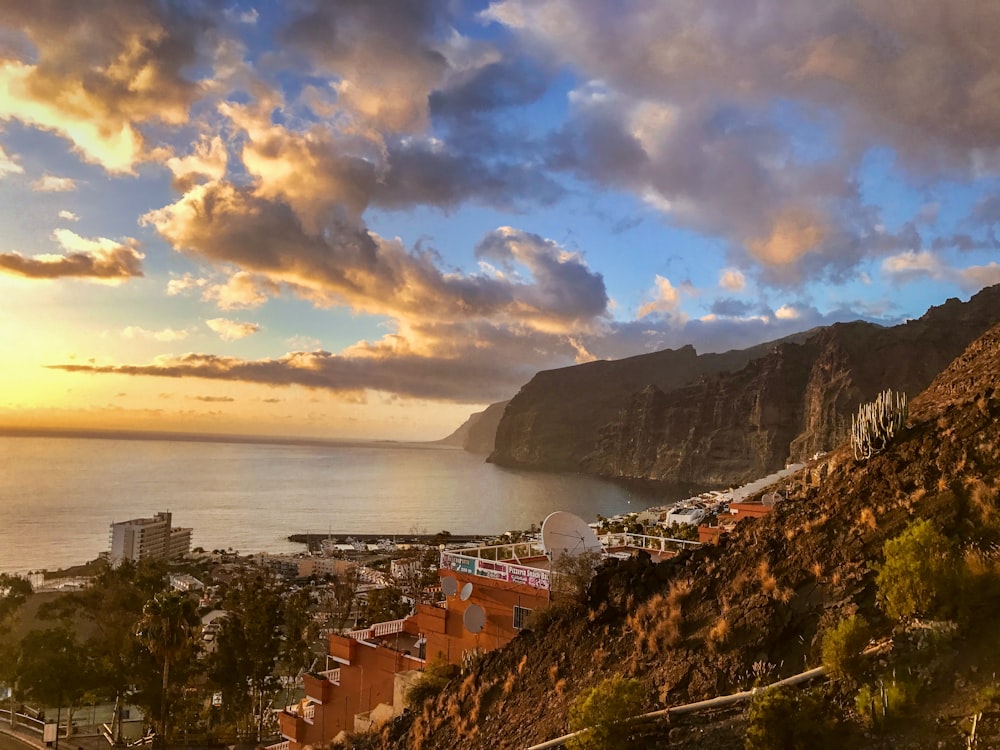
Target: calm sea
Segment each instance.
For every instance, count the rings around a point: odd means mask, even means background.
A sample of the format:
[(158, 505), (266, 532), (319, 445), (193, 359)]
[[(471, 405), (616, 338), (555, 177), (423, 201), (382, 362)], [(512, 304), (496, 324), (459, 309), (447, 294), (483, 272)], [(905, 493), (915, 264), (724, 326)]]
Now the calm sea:
[(171, 510), (175, 526), (193, 527), (193, 545), (208, 549), (231, 548), (245, 553), (261, 551), (301, 551), (304, 547), (286, 540), (291, 533), (312, 532), (393, 534), (410, 532), (499, 533), (540, 523), (551, 510), (569, 510), (587, 519), (645, 508), (661, 498), (638, 494), (613, 484), (574, 475), (514, 472), (485, 463), (482, 456), (435, 446), (391, 443), (351, 443), (320, 445), (292, 445), (48, 437), (0, 437), (0, 572), (63, 567), (88, 561), (109, 548), (109, 524)]

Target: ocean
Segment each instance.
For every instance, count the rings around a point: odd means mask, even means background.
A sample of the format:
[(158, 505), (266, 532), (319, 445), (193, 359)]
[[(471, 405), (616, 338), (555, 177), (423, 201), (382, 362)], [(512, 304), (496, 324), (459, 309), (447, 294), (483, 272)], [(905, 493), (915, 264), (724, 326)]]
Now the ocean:
[(309, 444), (279, 444), (20, 436), (0, 438), (0, 572), (55, 569), (90, 561), (109, 548), (109, 524), (170, 510), (174, 525), (193, 528), (193, 547), (235, 549), (242, 553), (302, 551), (305, 546), (286, 540), (294, 532), (392, 534), (439, 532), (497, 534), (538, 524), (553, 510), (567, 510), (587, 519), (643, 509), (665, 499), (583, 476), (506, 470), (484, 462), (485, 457), (442, 446), (385, 442)]

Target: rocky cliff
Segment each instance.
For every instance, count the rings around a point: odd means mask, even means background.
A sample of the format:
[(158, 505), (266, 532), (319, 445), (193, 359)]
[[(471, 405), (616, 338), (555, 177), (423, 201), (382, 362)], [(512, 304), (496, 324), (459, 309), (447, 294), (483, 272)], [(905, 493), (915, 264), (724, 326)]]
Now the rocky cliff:
[(489, 454), (494, 450), (495, 440), (497, 429), (505, 408), (510, 400), (491, 404), (484, 411), (473, 413), (463, 424), (447, 437), (437, 442), (446, 445), (452, 445), (474, 453)]
[[(870, 624), (881, 655), (869, 661), (861, 677), (867, 686), (907, 680), (914, 704), (897, 719), (872, 731), (856, 709), (857, 685), (842, 679), (820, 689), (825, 710), (840, 723), (818, 747), (851, 747), (863, 750), (967, 746), (967, 725), (960, 720), (979, 712), (980, 746), (1000, 747), (1000, 712), (993, 698), (984, 712), (984, 695), (994, 696), (1000, 661), (993, 625), (1000, 611), (1000, 572), (995, 551), (1000, 532), (1000, 324), (970, 346), (911, 404), (909, 424), (885, 452), (863, 462), (855, 459), (848, 443), (840, 446), (815, 465), (786, 481), (787, 498), (764, 518), (743, 521), (719, 546), (708, 545), (656, 566), (643, 556), (604, 563), (590, 587), (585, 605), (562, 602), (506, 647), (476, 660), (439, 694), (370, 741), (385, 749), (523, 748), (566, 733), (570, 708), (584, 690), (615, 674), (639, 680), (646, 696), (644, 711), (682, 704), (769, 683), (820, 663), (823, 637), (842, 619), (858, 613)], [(955, 635), (933, 640), (925, 622), (906, 627), (887, 618), (876, 602), (876, 574), (886, 541), (898, 536), (914, 519), (927, 519), (962, 552), (968, 583), (939, 592)], [(746, 719), (738, 708), (635, 727), (630, 747), (743, 748)], [(802, 376), (796, 369), (816, 358), (794, 347), (747, 368), (746, 380)], [(784, 415), (770, 412), (766, 399), (757, 407), (766, 424), (782, 424)], [(878, 329), (863, 329), (879, 341)]]
[(628, 478), (708, 485), (735, 484), (779, 469), (789, 460), (797, 460), (831, 448), (848, 433), (851, 416), (860, 404), (887, 387), (916, 395), (973, 340), (1000, 320), (1000, 285), (983, 290), (966, 303), (953, 299), (902, 325), (886, 328), (867, 323), (837, 324), (784, 340), (736, 352), (699, 355), (690, 347), (611, 362), (599, 362), (539, 373), (510, 402), (498, 427), (495, 449), (489, 459), (505, 466), (583, 472), (611, 478)]

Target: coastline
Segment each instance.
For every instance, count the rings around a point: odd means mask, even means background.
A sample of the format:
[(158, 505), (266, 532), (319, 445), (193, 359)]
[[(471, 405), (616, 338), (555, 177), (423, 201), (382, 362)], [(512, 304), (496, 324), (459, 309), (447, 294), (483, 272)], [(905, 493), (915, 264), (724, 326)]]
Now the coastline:
[(25, 438), (55, 438), (109, 440), (125, 440), (267, 445), (330, 447), (375, 446), (389, 448), (423, 448), (435, 450), (463, 450), (458, 446), (443, 444), (439, 441), (409, 441), (385, 439), (317, 438), (307, 438), (291, 436), (214, 433), (196, 433), (160, 431), (40, 428), (8, 426), (0, 426), (0, 437)]

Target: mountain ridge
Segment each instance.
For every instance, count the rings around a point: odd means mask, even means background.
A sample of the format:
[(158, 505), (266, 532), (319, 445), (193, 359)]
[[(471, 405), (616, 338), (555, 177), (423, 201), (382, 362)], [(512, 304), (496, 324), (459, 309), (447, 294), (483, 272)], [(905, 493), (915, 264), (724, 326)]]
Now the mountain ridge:
[(916, 395), (975, 338), (1000, 320), (1000, 289), (999, 285), (982, 290), (965, 303), (953, 298), (929, 310), (921, 317), (889, 328), (861, 321), (834, 324), (743, 350), (700, 355), (690, 346), (609, 362), (602, 361), (538, 373), (509, 403), (497, 428), (496, 447), (487, 459), (504, 467), (579, 472), (611, 479), (630, 479), (723, 486), (741, 483), (831, 448), (849, 430), (850, 416), (860, 403), (887, 387)]
[[(957, 746), (965, 740), (958, 718), (980, 711), (979, 736), (986, 747), (1000, 739), (1000, 713), (981, 708), (1000, 662), (991, 627), (999, 608), (1000, 566), (984, 567), (1000, 536), (1000, 325), (995, 325), (958, 355), (912, 402), (908, 424), (884, 452), (864, 462), (856, 459), (847, 441), (785, 483), (786, 498), (764, 517), (741, 522), (719, 546), (708, 545), (656, 565), (641, 557), (605, 562), (590, 585), (585, 603), (560, 606), (503, 649), (483, 655), (436, 697), (377, 738), (384, 748), (523, 748), (565, 733), (570, 709), (579, 694), (613, 674), (638, 680), (647, 696), (645, 710), (686, 703), (773, 681), (821, 662), (823, 636), (846, 617), (861, 615), (871, 624), (874, 636), (890, 648), (867, 666), (863, 680), (912, 679), (916, 687), (911, 710), (895, 709), (902, 719), (873, 731), (864, 727), (854, 701), (856, 686), (834, 682), (822, 689), (827, 711), (839, 715), (838, 744), (866, 750)], [(915, 519), (927, 519), (964, 552), (976, 584), (942, 593), (959, 600), (951, 626), (956, 634), (929, 646), (926, 628), (890, 620), (876, 603), (876, 575), (886, 541), (897, 537)], [(672, 721), (645, 728), (641, 747), (742, 749), (748, 719), (738, 710), (698, 718), (694, 726)]]

